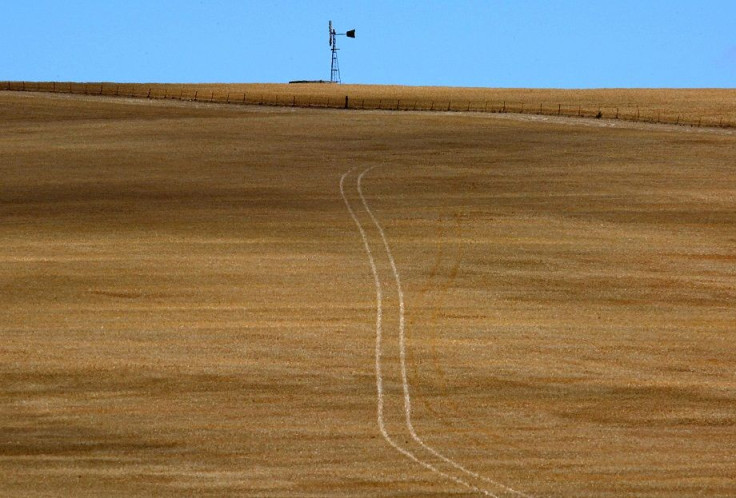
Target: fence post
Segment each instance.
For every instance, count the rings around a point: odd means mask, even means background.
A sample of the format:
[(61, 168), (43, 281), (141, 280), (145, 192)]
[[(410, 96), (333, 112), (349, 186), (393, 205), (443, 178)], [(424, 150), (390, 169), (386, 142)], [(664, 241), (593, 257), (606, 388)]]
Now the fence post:
[(558, 116), (561, 115), (561, 104), (558, 104)]
[(397, 103), (396, 108), (397, 111), (400, 110), (400, 99), (397, 99)]
[(505, 113), (506, 111), (506, 102), (504, 99), (502, 109), (502, 111), (500, 112)]
[(348, 109), (349, 107), (349, 101), (348, 96), (345, 96), (345, 107), (343, 108)]
[(640, 111), (638, 105), (637, 108), (636, 121), (638, 122), (640, 118)]
[(195, 90), (194, 100), (196, 103), (198, 95), (198, 90)]
[(430, 111), (434, 111), (434, 101), (431, 101), (431, 106)]
[(447, 109), (448, 113), (451, 109), (451, 101), (452, 100), (448, 101), (448, 105)]
[(214, 91), (211, 92), (210, 102), (211, 104), (214, 100)]
[(228, 105), (230, 102), (230, 93), (227, 93), (226, 102)]
[(246, 93), (243, 93), (243, 99), (242, 99), (244, 106), (246, 103)]
[(615, 119), (619, 119), (619, 109), (617, 106), (616, 110), (616, 114)]
[(471, 111), (470, 110), (470, 108), (471, 104), (469, 100), (467, 108), (467, 112)]

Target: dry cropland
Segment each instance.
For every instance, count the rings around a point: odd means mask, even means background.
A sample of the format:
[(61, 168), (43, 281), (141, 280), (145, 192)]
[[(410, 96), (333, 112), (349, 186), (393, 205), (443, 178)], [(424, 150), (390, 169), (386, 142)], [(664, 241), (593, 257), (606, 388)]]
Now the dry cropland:
[(736, 488), (736, 129), (495, 113), (320, 109), (214, 104), (174, 100), (1, 91), (0, 110), (0, 495), (7, 496), (599, 496), (734, 496)]

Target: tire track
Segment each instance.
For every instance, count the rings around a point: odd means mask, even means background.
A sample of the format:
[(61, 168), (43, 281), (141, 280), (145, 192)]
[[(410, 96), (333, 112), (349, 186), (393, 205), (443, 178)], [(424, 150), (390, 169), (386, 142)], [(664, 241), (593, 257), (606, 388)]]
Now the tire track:
[(381, 364), (382, 360), (382, 298), (383, 294), (376, 264), (369, 244), (367, 235), (355, 212), (352, 208), (345, 194), (344, 187), (344, 180), (355, 168), (342, 175), (340, 182), (340, 192), (351, 217), (358, 228), (367, 254), (376, 290), (376, 332), (375, 361), (377, 404), (377, 422), (381, 435), (387, 443), (400, 453), (421, 466), (437, 474), (474, 491), (480, 492), (489, 496), (497, 496), (480, 489), (465, 481), (442, 471), (430, 463), (419, 458), (411, 451), (400, 446), (387, 432), (384, 419), (384, 398), (382, 368)]
[[(423, 440), (416, 432), (411, 418), (411, 398), (407, 373), (406, 358), (405, 308), (400, 276), (383, 228), (370, 208), (362, 190), (362, 178), (376, 166), (364, 169), (358, 176), (356, 186), (363, 207), (380, 236), (395, 282), (399, 305), (399, 322), (398, 333), (400, 370), (404, 412), (404, 424), (414, 442), (436, 459), (464, 474), (477, 480), (482, 481), (506, 492), (522, 496), (528, 496), (501, 483), (480, 475), (441, 453)], [(344, 186), (345, 178), (358, 168), (353, 168), (342, 175), (340, 182), (340, 191), (347, 208), (360, 233), (368, 257), (376, 288), (377, 313), (376, 326), (376, 369), (378, 420), (379, 429), (383, 437), (395, 449), (422, 466), (471, 490), (489, 496), (499, 496), (492, 492), (474, 485), (458, 477), (445, 472), (394, 441), (385, 429), (384, 412), (382, 365), (383, 332), (382, 327), (382, 300), (383, 292), (376, 264), (366, 231), (345, 195)]]

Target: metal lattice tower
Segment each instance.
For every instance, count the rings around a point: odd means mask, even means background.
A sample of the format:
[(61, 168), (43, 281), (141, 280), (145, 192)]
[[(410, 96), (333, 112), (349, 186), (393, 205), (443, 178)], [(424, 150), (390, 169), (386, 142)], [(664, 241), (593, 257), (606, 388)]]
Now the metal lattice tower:
[(341, 83), (341, 79), (338, 59), (337, 54), (338, 49), (336, 43), (336, 36), (346, 36), (350, 38), (355, 38), (355, 30), (350, 30), (345, 33), (337, 33), (332, 24), (331, 19), (328, 26), (329, 30), (329, 42), (331, 49), (331, 72), (330, 83)]

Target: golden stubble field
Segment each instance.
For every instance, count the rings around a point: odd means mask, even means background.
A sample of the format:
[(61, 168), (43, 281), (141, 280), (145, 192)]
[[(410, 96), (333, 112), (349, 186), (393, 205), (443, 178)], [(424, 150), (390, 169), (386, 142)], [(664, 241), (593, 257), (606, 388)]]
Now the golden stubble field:
[(276, 106), (343, 108), (347, 102), (350, 109), (385, 110), (410, 110), (525, 114), (590, 118), (599, 115), (602, 119), (644, 123), (673, 124), (696, 127), (736, 128), (736, 89), (547, 89), (431, 87), (389, 85), (329, 84), (278, 84), (274, 83), (228, 84), (205, 83), (191, 84), (122, 83), (106, 82), (0, 82), (0, 90), (59, 93), (159, 99), (238, 104), (252, 104)]
[[(599, 121), (568, 120), (532, 121), (496, 115), (291, 109), (0, 92), (0, 318), (0, 495), (383, 495), (492, 494), (503, 496), (733, 495), (736, 491), (736, 359), (733, 338), (736, 309), (736, 137), (730, 132), (652, 126), (601, 126)], [(407, 425), (400, 334), (402, 330), (412, 430)], [(405, 315), (401, 329), (399, 294), (387, 247), (400, 277)], [(383, 435), (378, 424), (377, 363), (381, 370)], [(375, 280), (356, 220), (360, 224), (376, 268)], [(377, 315), (377, 285), (381, 295), (381, 322)]]

